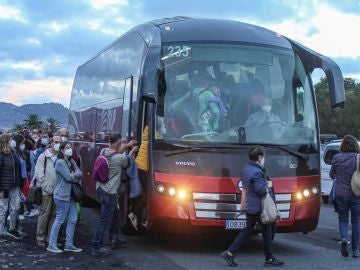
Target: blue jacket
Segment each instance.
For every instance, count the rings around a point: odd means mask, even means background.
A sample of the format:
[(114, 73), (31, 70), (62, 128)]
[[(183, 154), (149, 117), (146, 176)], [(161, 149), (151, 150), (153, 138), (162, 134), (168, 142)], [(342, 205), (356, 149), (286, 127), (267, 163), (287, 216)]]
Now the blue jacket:
[(135, 198), (141, 195), (142, 189), (142, 188), (140, 180), (138, 173), (138, 169), (136, 164), (135, 159), (133, 156), (127, 156), (128, 162), (128, 166), (126, 172), (126, 174), (129, 180), (130, 191), (129, 198)]
[(251, 161), (243, 168), (242, 173), (242, 182), (243, 186), (246, 190), (246, 205), (245, 212), (249, 214), (257, 214), (261, 213), (262, 208), (261, 204), (263, 196), (267, 193), (268, 189), (267, 184), (268, 178), (265, 173), (265, 170), (261, 166), (254, 162)]
[(66, 161), (62, 159), (57, 159), (55, 162), (56, 181), (55, 186), (53, 197), (56, 199), (63, 201), (70, 201), (71, 199), (71, 183), (75, 183), (79, 181), (82, 177), (82, 173), (73, 160), (71, 160), (73, 166), (75, 170), (75, 174), (73, 176), (70, 169)]

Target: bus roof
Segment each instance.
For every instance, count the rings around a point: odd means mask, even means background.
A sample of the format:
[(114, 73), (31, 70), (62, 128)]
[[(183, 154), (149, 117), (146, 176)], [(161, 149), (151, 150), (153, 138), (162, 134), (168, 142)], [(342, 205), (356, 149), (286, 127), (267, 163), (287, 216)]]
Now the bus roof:
[(204, 41), (221, 42), (236, 42), (261, 44), (271, 46), (275, 46), (292, 49), (290, 42), (284, 37), (270, 30), (257, 26), (245, 23), (239, 21), (219, 19), (200, 19), (185, 17), (176, 17), (172, 18), (167, 18), (149, 22), (161, 29), (161, 40), (163, 43), (172, 42)]

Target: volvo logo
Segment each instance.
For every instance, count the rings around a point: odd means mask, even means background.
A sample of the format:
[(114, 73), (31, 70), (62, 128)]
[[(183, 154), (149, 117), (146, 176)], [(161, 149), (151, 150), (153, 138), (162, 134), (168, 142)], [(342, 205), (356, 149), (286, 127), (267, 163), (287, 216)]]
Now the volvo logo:
[(196, 163), (192, 161), (175, 161), (176, 166), (188, 166), (195, 167), (196, 165)]

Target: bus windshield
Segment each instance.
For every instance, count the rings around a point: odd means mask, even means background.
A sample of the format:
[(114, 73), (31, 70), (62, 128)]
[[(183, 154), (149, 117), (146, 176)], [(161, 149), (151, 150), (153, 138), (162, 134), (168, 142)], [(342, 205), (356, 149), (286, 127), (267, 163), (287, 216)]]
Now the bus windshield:
[(221, 143), (262, 143), (288, 145), (294, 145), (315, 144), (317, 136), (315, 105), (311, 86), (303, 65), (299, 57), (294, 51), (286, 49), (251, 45), (223, 44), (165, 44), (162, 48), (162, 61), (164, 66), (165, 84), (164, 90), (157, 107), (156, 128), (156, 139), (163, 141)]

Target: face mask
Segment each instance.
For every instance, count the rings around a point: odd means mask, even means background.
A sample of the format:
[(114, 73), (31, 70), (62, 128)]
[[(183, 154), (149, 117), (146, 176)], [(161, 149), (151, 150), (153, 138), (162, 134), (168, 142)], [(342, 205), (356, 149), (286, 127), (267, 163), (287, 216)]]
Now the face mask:
[(60, 147), (60, 143), (58, 143), (54, 145), (53, 149), (58, 152)]
[(260, 160), (260, 164), (263, 168), (265, 163), (265, 158), (264, 157)]
[(48, 138), (42, 138), (41, 140), (41, 144), (45, 146), (48, 145)]
[(273, 106), (266, 104), (268, 105), (264, 105), (262, 108), (263, 111), (267, 113), (269, 113), (271, 111), (272, 107)]
[(11, 140), (10, 143), (10, 147), (12, 148), (16, 148), (16, 144), (17, 146), (16, 141), (12, 140)]
[(19, 147), (20, 151), (24, 151), (25, 149), (25, 144), (21, 144)]
[(72, 149), (70, 148), (68, 149), (66, 149), (64, 153), (65, 156), (70, 157), (72, 156)]
[(62, 141), (63, 142), (69, 141), (68, 140), (68, 138), (63, 136), (61, 137)]

